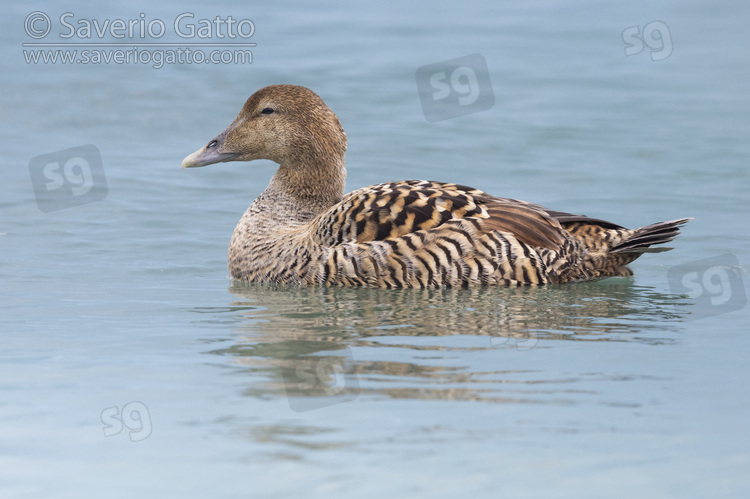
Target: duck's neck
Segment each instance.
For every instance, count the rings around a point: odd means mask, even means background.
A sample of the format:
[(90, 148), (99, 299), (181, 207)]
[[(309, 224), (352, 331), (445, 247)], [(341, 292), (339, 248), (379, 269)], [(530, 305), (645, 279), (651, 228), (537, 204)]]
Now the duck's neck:
[(253, 205), (259, 213), (276, 220), (280, 223), (289, 224), (305, 223), (342, 200), (344, 192), (346, 172), (343, 156), (335, 158), (329, 158), (325, 161), (309, 162), (303, 165), (295, 165), (291, 167), (282, 164), (270, 181), (269, 185)]

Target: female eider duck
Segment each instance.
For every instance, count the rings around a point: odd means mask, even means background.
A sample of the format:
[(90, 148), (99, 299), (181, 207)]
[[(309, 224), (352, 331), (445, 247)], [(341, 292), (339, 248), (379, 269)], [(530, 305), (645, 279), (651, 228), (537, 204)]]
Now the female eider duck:
[(673, 240), (687, 219), (656, 223), (633, 231), (606, 221), (550, 210), (524, 201), (494, 197), (482, 191), (457, 184), (415, 180), (391, 182), (365, 187), (344, 196), (346, 135), (336, 115), (317, 94), (302, 86), (274, 85), (260, 89), (246, 101), (238, 117), (224, 131), (206, 145), (183, 160), (182, 167), (199, 167), (220, 162), (266, 159), (280, 164), (269, 185), (250, 206), (236, 226), (228, 251), (228, 265), (232, 278), (256, 282), (396, 288), (489, 285), (517, 286), (589, 280), (606, 277), (633, 275), (625, 266), (644, 253), (668, 249), (649, 247)]

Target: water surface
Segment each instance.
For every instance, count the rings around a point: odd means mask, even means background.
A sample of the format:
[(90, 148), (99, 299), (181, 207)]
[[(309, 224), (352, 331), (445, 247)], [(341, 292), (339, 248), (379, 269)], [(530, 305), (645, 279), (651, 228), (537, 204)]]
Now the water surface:
[[(27, 7), (10, 7), (0, 22), (4, 65), (0, 110), (4, 160), (0, 207), (0, 489), (3, 497), (300, 497), (710, 497), (745, 497), (748, 493), (748, 341), (744, 265), (750, 255), (748, 235), (750, 130), (748, 7), (743, 2), (631, 2), (620, 4), (537, 2), (517, 4), (382, 4), (372, 7), (320, 5), (198, 7), (175, 2), (110, 6), (81, 2), (45, 10), (52, 20), (69, 10), (79, 19), (165, 19), (167, 25), (181, 13), (193, 12), (196, 19), (230, 15), (255, 22), (253, 64), (171, 64), (158, 69), (142, 64), (26, 64), (22, 55)], [(252, 92), (266, 84), (305, 84), (322, 96), (340, 117), (348, 135), (348, 189), (405, 177), (452, 181), (633, 227), (686, 216), (694, 217), (670, 252), (647, 255), (633, 264), (635, 277), (544, 288), (449, 290), (305, 289), (235, 283), (227, 277), (226, 251), (234, 224), (274, 173), (273, 163), (227, 164), (180, 172), (179, 162), (226, 127)], [(486, 111), (433, 123), (426, 121), (414, 76), (419, 67), (477, 53), (485, 59), (496, 103)], [(87, 144), (98, 148), (107, 185), (104, 199), (46, 212), (39, 209), (28, 166), (34, 157)], [(655, 48), (626, 57), (623, 30), (662, 20), (673, 51), (663, 60)], [(698, 284), (702, 297), (674, 291), (670, 277)]]

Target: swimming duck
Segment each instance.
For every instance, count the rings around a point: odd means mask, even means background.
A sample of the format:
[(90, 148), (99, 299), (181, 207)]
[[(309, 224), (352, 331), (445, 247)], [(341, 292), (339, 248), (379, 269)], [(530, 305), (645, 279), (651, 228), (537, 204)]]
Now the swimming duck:
[(221, 133), (183, 161), (182, 168), (198, 167), (221, 162), (266, 159), (280, 164), (269, 185), (249, 207), (234, 230), (228, 253), (230, 276), (239, 280), (307, 285), (334, 285), (394, 288), (488, 285), (518, 286), (579, 281), (632, 274), (626, 266), (643, 253), (668, 250), (650, 247), (671, 241), (688, 218), (662, 222), (631, 230), (607, 221), (547, 209), (529, 202), (495, 197), (480, 190), (458, 184), (416, 180), (396, 181), (365, 187), (344, 196), (346, 135), (336, 115), (315, 92), (297, 85), (273, 85), (258, 90), (245, 103), (237, 118)]

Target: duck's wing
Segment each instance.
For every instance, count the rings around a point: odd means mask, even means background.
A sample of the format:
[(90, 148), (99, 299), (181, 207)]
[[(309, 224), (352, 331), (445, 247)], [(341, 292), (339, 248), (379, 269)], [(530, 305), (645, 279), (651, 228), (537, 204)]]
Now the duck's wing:
[(387, 183), (366, 187), (350, 193), (338, 204), (316, 218), (311, 227), (313, 236), (319, 244), (334, 245), (346, 242), (363, 242), (392, 239), (414, 232), (433, 229), (457, 219), (470, 220), (481, 233), (496, 231), (513, 234), (518, 240), (529, 245), (557, 249), (562, 241), (562, 228), (559, 222), (546, 210), (540, 206), (517, 200), (493, 197), (483, 191), (456, 184), (414, 180)]

